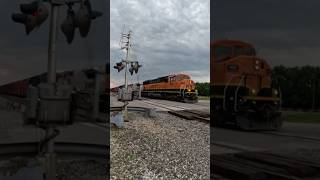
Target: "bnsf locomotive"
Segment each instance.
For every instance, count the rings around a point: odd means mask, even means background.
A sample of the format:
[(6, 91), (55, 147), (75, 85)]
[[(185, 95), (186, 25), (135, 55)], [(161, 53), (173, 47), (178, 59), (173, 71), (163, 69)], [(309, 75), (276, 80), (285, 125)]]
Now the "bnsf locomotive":
[(161, 77), (155, 79), (149, 80), (144, 81), (143, 84), (142, 96), (146, 97), (157, 98), (176, 100), (191, 103), (197, 102), (198, 98), (197, 92), (194, 81), (189, 78), (191, 77), (185, 74), (175, 74), (177, 75), (172, 75)]
[(282, 124), (280, 109), (281, 99), (280, 90), (272, 87), (271, 68), (265, 60), (257, 56), (253, 46), (245, 42), (232, 40), (219, 40), (211, 42), (211, 89), (214, 118), (213, 123), (214, 126), (226, 126), (228, 125), (240, 127), (241, 129), (252, 130), (266, 129), (273, 130), (280, 128)]

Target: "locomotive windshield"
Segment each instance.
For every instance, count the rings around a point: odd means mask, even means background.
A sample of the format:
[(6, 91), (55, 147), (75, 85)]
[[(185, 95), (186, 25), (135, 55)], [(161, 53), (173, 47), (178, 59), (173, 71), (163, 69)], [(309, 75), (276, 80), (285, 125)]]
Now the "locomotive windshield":
[(251, 56), (255, 56), (256, 54), (255, 49), (250, 47), (236, 46), (234, 48), (234, 56), (244, 55)]
[(222, 60), (224, 59), (232, 56), (232, 47), (228, 46), (230, 47), (226, 46), (217, 46), (214, 48), (215, 50), (214, 54), (215, 53), (216, 60)]
[(216, 46), (214, 49), (215, 56), (217, 61), (219, 61), (227, 59), (231, 57), (234, 57), (242, 55), (251, 56), (255, 56), (256, 54), (255, 49), (251, 47), (247, 46)]

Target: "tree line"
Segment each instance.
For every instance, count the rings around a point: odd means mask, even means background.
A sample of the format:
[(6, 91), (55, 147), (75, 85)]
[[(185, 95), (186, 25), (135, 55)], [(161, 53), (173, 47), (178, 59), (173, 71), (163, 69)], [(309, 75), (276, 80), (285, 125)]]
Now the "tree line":
[(210, 83), (208, 82), (197, 82), (196, 84), (196, 88), (198, 91), (198, 95), (201, 96), (210, 96)]
[(301, 67), (293, 67), (277, 66), (273, 68), (272, 72), (273, 86), (275, 87), (279, 87), (281, 92), (282, 98), (282, 107), (291, 108), (296, 108), (315, 109), (319, 107), (320, 103), (320, 84), (318, 79), (320, 78), (320, 67), (305, 66)]
[[(281, 93), (282, 99), (282, 107), (289, 108), (315, 109), (320, 108), (320, 67), (307, 66), (299, 67), (287, 67), (280, 65), (282, 66), (275, 66), (272, 70), (273, 88), (279, 88)], [(210, 96), (210, 83), (206, 82), (204, 83), (196, 83), (196, 88), (198, 91), (199, 96)]]

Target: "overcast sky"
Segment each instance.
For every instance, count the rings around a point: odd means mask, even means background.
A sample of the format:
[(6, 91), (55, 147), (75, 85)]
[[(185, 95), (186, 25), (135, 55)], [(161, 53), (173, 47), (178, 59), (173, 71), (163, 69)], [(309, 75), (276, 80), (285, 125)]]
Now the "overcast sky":
[[(22, 3), (30, 2), (30, 0), (0, 0), (0, 7), (2, 7), (0, 13), (0, 20), (1, 24), (0, 33), (0, 84), (22, 79), (34, 75), (42, 73), (47, 71), (47, 59), (49, 18), (39, 28), (31, 32), (29, 36), (26, 36), (25, 32), (24, 25), (15, 23), (11, 20), (11, 14), (15, 12), (19, 13), (19, 4)], [(65, 70), (80, 69), (97, 66), (105, 65), (108, 60), (107, 55), (108, 50), (107, 46), (108, 41), (107, 26), (109, 16), (105, 14), (92, 22), (90, 31), (87, 38), (81, 38), (77, 30), (73, 44), (69, 45), (66, 42), (65, 38), (60, 29), (61, 22), (66, 16), (66, 9), (61, 7), (59, 14), (57, 49), (57, 62), (58, 70)], [(93, 8), (102, 12), (106, 12), (107, 2), (106, 0), (93, 1), (91, 0)], [(77, 11), (78, 7), (75, 6), (73, 10)]]
[(209, 59), (210, 51), (209, 47), (210, 37), (210, 0), (118, 0), (111, 0), (110, 19), (110, 31), (111, 65), (111, 86), (119, 85), (124, 83), (124, 71), (118, 73), (113, 67), (123, 56), (119, 46), (120, 34), (125, 23), (125, 29), (133, 31), (133, 52), (131, 58), (136, 59), (143, 65), (138, 74), (129, 77), (129, 83), (145, 80), (167, 75), (173, 73), (183, 72), (189, 74), (194, 81), (206, 82), (210, 82), (210, 63)]
[(256, 46), (260, 55), (266, 59), (273, 65), (297, 66), (308, 65), (313, 65), (320, 66), (320, 60), (320, 1), (316, 0), (310, 0), (306, 1), (300, 0), (248, 0), (213, 0), (213, 8), (211, 14), (213, 20), (211, 25), (213, 32), (213, 39), (237, 39), (247, 41)]

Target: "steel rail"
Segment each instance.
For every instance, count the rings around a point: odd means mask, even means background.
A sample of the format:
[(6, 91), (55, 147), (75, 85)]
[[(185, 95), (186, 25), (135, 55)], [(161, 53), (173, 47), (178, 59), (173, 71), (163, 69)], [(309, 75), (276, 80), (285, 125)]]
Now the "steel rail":
[[(55, 142), (55, 153), (63, 155), (80, 156), (98, 157), (102, 157), (107, 158), (107, 156), (109, 151), (109, 147), (107, 144), (101, 145), (103, 144), (92, 144), (82, 143), (60, 142)], [(39, 142), (18, 142), (14, 143), (0, 144), (0, 156), (6, 156), (27, 155), (35, 155), (39, 154)]]

